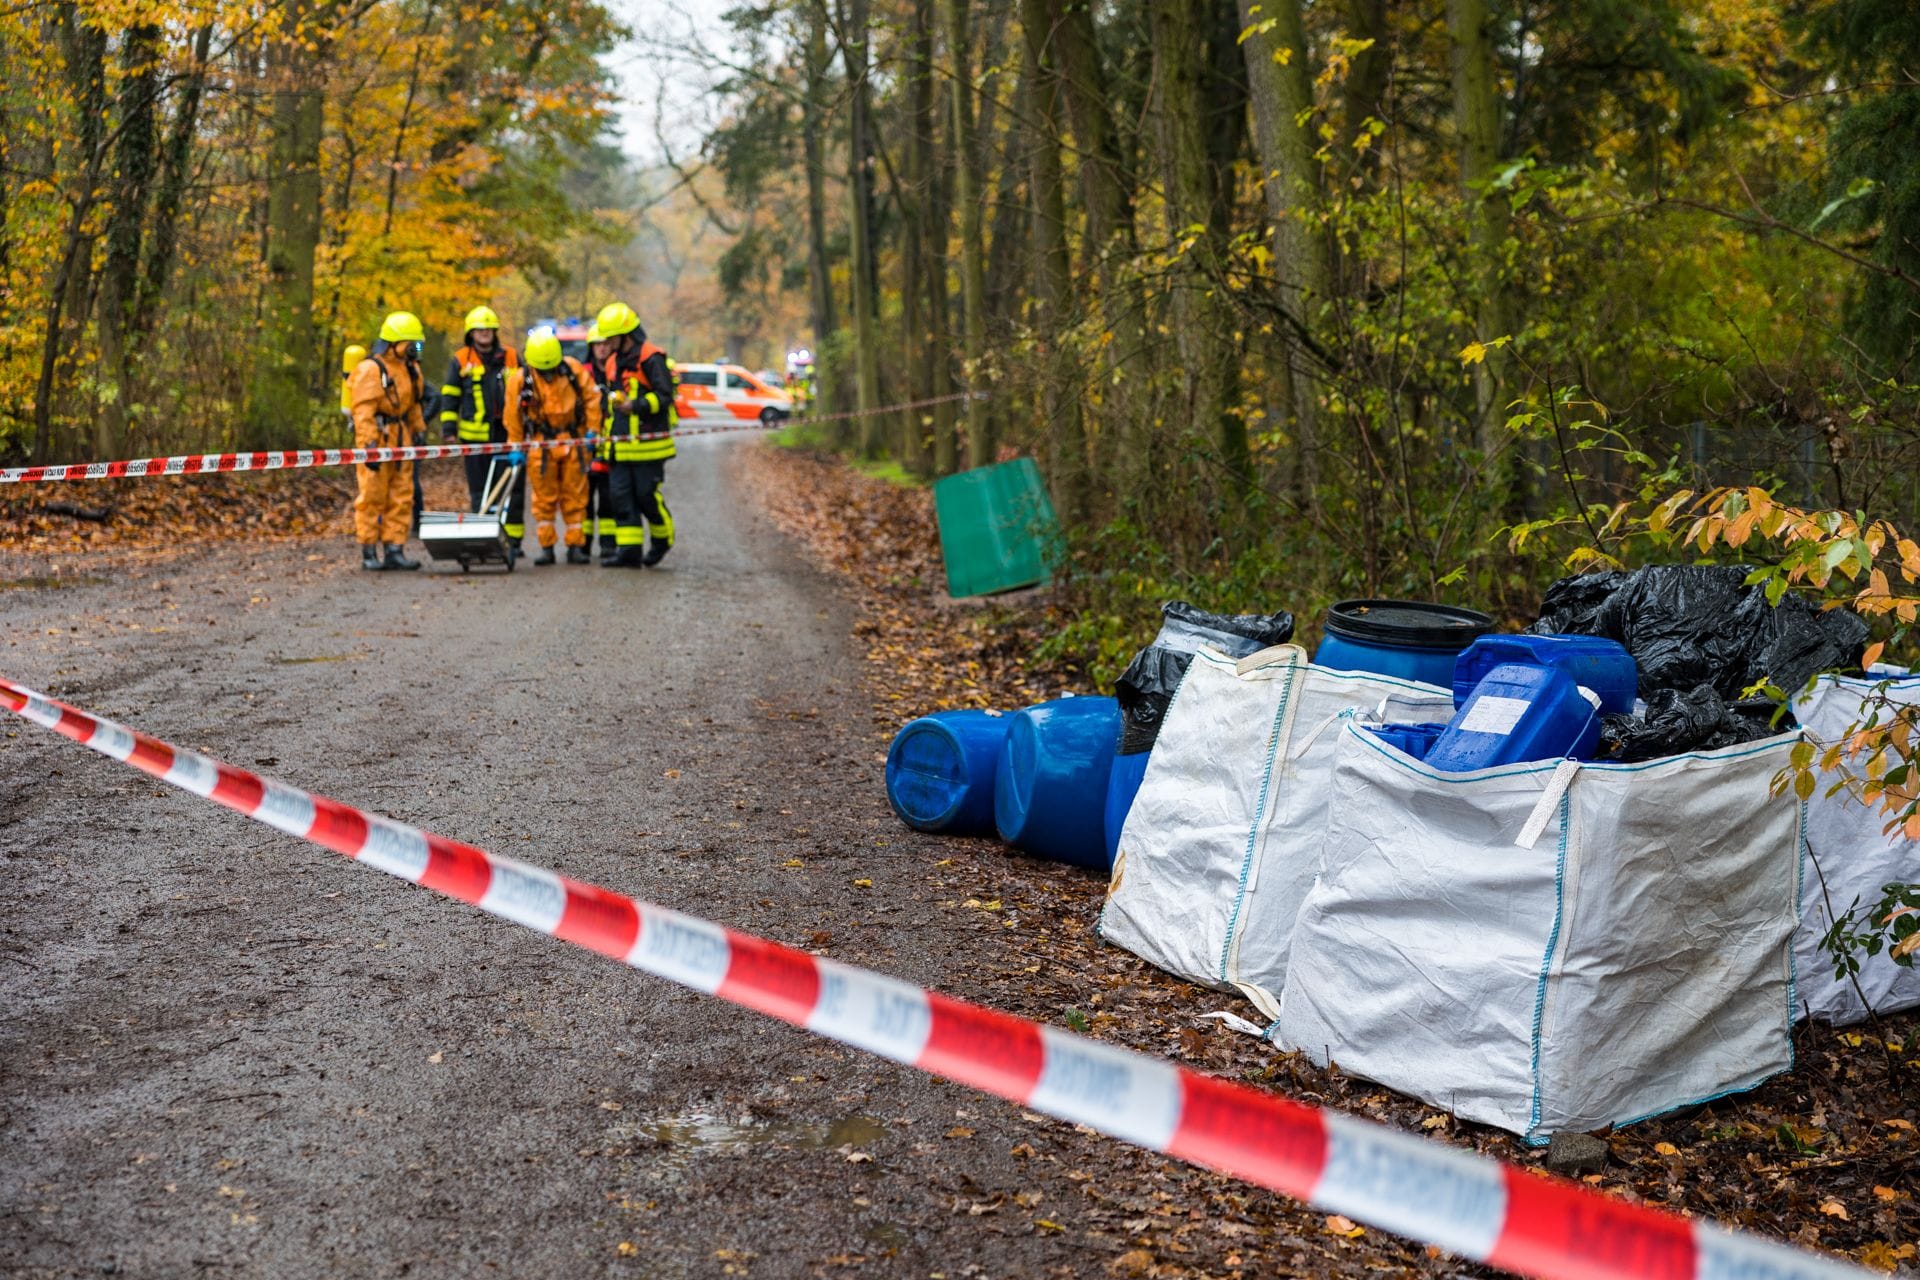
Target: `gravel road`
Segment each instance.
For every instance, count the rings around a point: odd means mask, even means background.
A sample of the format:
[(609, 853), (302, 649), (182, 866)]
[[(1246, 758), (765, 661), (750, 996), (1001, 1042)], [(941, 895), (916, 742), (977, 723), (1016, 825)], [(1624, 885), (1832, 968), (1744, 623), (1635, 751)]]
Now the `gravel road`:
[[(1111, 1178), (1164, 1185), (1166, 1163), (672, 987), (366, 870), (167, 789), (22, 723), (7, 723), (0, 749), (0, 1269), (16, 1276), (1020, 1276), (1095, 1272), (1128, 1246), (1080, 1221), (1083, 1183)], [(172, 740), (411, 823), (804, 947), (951, 990), (956, 972), (1018, 956), (1014, 921), (957, 929), (938, 844), (902, 831), (887, 813), (847, 606), (729, 481), (728, 451), (755, 446), (726, 437), (686, 442), (670, 476), (682, 543), (657, 571), (576, 568), (363, 575), (344, 541), (47, 564), (0, 552), (6, 674)]]

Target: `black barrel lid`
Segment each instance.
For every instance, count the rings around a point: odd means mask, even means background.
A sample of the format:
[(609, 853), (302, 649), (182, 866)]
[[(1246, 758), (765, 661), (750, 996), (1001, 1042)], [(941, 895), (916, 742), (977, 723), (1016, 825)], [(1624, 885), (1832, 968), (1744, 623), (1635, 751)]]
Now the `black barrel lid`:
[(1357, 599), (1338, 602), (1329, 609), (1324, 622), (1327, 633), (1358, 642), (1459, 651), (1493, 628), (1496, 622), (1490, 616), (1470, 609), (1424, 602), (1381, 599)]

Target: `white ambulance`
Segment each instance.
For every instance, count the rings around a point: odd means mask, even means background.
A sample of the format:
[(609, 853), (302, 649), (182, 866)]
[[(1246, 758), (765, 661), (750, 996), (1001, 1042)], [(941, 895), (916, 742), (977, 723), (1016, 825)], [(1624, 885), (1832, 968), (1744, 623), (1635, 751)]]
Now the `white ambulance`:
[(793, 415), (792, 399), (786, 391), (739, 365), (712, 363), (683, 363), (676, 366), (677, 389), (676, 406), (681, 425), (711, 425), (757, 422), (764, 426), (774, 426)]

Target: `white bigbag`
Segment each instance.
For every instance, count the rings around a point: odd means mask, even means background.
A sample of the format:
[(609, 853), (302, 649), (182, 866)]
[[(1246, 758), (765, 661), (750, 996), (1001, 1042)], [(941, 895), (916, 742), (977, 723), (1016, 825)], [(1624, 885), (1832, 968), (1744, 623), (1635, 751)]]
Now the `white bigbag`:
[(1381, 676), (1313, 668), (1299, 645), (1279, 645), (1236, 660), (1204, 648), (1197, 653), (1171, 703), (1124, 827), (1099, 928), (1101, 936), (1175, 975), (1204, 985), (1243, 992), (1269, 1020), (1277, 1015), (1295, 914), (1316, 872), (1333, 770), (1336, 719), (1349, 709), (1383, 710), (1395, 722), (1444, 721), (1453, 715), (1452, 691)]
[(1804, 808), (1791, 794), (1769, 795), (1800, 734), (1637, 764), (1534, 763), (1444, 775), (1396, 750), (1350, 720), (1342, 724), (1321, 871), (1298, 916), (1276, 1038), (1320, 1061), (1540, 1143), (1554, 1133), (1620, 1124), (1748, 1088), (1792, 1066), (1793, 936), (1797, 926)]
[[(1900, 832), (1886, 833), (1887, 815), (1846, 790), (1829, 797), (1823, 784), (1809, 802), (1808, 826), (1809, 864), (1806, 875), (1803, 919), (1796, 940), (1803, 1011), (1837, 1026), (1864, 1021), (1870, 1012), (1883, 1015), (1920, 1006), (1920, 968), (1899, 967), (1886, 956), (1857, 955), (1861, 969), (1854, 979), (1836, 978), (1831, 957), (1819, 944), (1835, 918), (1858, 905), (1862, 914), (1880, 900), (1885, 884), (1920, 882), (1920, 845)], [(1795, 708), (1802, 725), (1819, 750), (1841, 742), (1856, 725), (1863, 723), (1881, 696), (1895, 707), (1920, 705), (1920, 678), (1902, 672), (1876, 678), (1821, 677)]]

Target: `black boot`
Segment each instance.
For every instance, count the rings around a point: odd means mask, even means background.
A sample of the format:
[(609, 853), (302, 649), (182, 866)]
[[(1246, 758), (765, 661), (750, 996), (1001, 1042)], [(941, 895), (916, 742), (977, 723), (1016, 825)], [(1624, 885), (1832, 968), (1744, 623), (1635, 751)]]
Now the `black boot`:
[(532, 562), (535, 566), (548, 566), (556, 563), (555, 553), (552, 547), (543, 546), (537, 556)]
[(616, 567), (637, 569), (646, 566), (641, 547), (627, 547), (621, 549), (617, 558), (614, 562)]
[(388, 570), (418, 570), (421, 566), (420, 562), (407, 558), (404, 554), (400, 544), (387, 544), (385, 557), (382, 567)]
[(570, 565), (586, 565), (592, 563), (592, 557), (583, 547), (569, 546), (566, 555), (566, 562)]
[(380, 557), (380, 549), (378, 544), (361, 544), (361, 569), (368, 571), (383, 571), (388, 567)]
[(643, 563), (650, 567), (658, 564), (671, 548), (671, 544), (657, 539), (652, 541), (644, 557)]
[(602, 540), (599, 563), (603, 567), (610, 567), (619, 565), (617, 545)]

